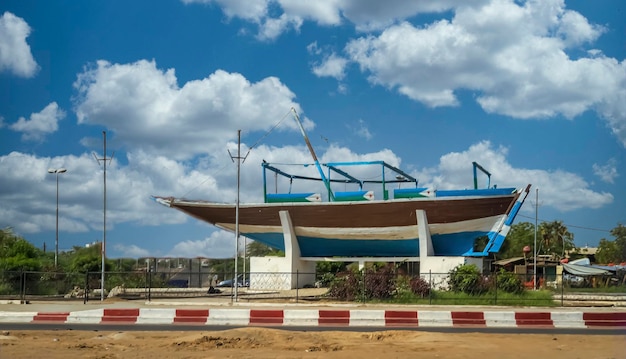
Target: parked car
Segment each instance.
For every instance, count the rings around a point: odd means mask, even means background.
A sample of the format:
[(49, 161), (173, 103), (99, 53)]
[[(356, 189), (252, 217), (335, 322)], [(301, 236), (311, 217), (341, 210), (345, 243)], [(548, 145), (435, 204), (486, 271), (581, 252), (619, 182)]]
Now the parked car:
[[(234, 279), (228, 279), (222, 281), (217, 284), (217, 287), (233, 287), (234, 281), (235, 283)], [(249, 287), (249, 278), (246, 278), (245, 283), (244, 283), (243, 279), (243, 275), (239, 275), (238, 278), (238, 287)]]

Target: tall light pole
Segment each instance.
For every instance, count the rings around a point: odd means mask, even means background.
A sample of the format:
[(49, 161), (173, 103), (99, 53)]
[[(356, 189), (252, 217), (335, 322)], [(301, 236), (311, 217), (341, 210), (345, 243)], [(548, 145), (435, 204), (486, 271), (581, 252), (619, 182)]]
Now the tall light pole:
[(103, 188), (104, 186), (103, 195), (103, 236), (101, 244), (101, 301), (105, 300), (104, 299), (105, 281), (105, 270), (106, 248), (106, 215), (107, 207), (106, 184), (107, 160), (110, 164), (114, 156), (108, 157), (107, 158), (106, 136), (106, 131), (102, 131), (103, 139), (103, 158), (98, 158), (94, 153), (94, 156), (98, 163), (103, 162)]
[(55, 249), (54, 266), (56, 271), (58, 264), (58, 233), (59, 211), (59, 174), (67, 172), (66, 168), (51, 169), (48, 169), (48, 173), (55, 174), (56, 176), (56, 228), (55, 245)]
[(537, 291), (537, 257), (538, 253), (537, 248), (537, 242), (538, 220), (538, 193), (539, 189), (537, 187), (536, 191), (535, 210), (535, 214), (534, 247), (534, 254), (533, 277), (533, 289)]

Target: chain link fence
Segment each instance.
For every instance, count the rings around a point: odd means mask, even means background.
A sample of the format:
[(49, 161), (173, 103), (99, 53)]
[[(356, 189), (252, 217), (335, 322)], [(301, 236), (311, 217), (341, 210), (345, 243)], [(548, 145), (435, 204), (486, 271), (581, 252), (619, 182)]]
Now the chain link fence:
[[(0, 271), (0, 299), (26, 301), (41, 300), (81, 300), (85, 302), (105, 298), (141, 299), (150, 301), (154, 299), (203, 297), (218, 300), (259, 301), (349, 301), (391, 303), (493, 305), (545, 305), (546, 297), (556, 305), (565, 305), (573, 301), (613, 301), (626, 306), (626, 284), (623, 273), (611, 276), (576, 277), (565, 273), (548, 275), (517, 274), (501, 271), (487, 274), (449, 273), (428, 273), (416, 276), (405, 275), (394, 271), (379, 273), (365, 271), (348, 271), (340, 273), (277, 273), (257, 272), (235, 273), (215, 273), (206, 268), (159, 271), (150, 270), (122, 272), (106, 272), (104, 294), (101, 288), (102, 272), (76, 273), (13, 271)], [(544, 293), (538, 297), (533, 293)]]

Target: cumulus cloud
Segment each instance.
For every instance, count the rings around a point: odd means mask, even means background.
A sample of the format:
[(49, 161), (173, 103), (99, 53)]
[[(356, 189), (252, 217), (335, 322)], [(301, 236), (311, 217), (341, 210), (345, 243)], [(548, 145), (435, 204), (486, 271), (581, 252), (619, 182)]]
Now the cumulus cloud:
[(58, 121), (62, 120), (66, 115), (65, 111), (59, 108), (56, 102), (49, 103), (41, 112), (31, 114), (30, 120), (20, 116), (19, 120), (8, 127), (11, 129), (18, 132), (22, 132), (22, 139), (25, 140), (40, 141), (47, 135), (56, 132), (58, 129)]
[(594, 163), (592, 167), (594, 174), (600, 178), (603, 181), (607, 183), (614, 183), (615, 178), (619, 176), (617, 169), (617, 162), (614, 158), (610, 158), (606, 164), (602, 165)]
[(312, 21), (323, 26), (338, 26), (344, 23), (344, 19), (352, 24), (360, 31), (375, 31), (421, 13), (437, 13), (445, 11), (461, 6), (479, 6), (488, 0), (427, 0), (423, 1), (401, 0), (391, 0), (383, 2), (376, 0), (320, 0), (316, 1), (284, 0), (231, 1), (227, 0), (181, 0), (185, 3), (217, 4), (228, 18), (240, 18), (256, 24), (259, 28), (258, 38), (266, 40), (273, 39), (292, 28), (298, 31), (305, 20)]
[[(598, 49), (589, 48), (589, 57), (569, 57), (568, 52), (590, 46), (607, 30), (604, 26), (590, 23), (581, 13), (567, 9), (564, 0), (525, 1), (503, 0), (440, 0), (424, 1), (396, 0), (381, 2), (377, 0), (329, 0), (304, 3), (296, 0), (267, 0), (254, 2), (250, 9), (242, 6), (240, 1), (210, 0), (183, 0), (187, 3), (215, 3), (229, 16), (241, 18), (259, 25), (259, 37), (273, 39), (291, 27), (298, 30), (303, 21), (309, 20), (321, 25), (338, 26), (347, 21), (361, 31), (382, 33), (351, 40), (345, 47), (346, 58), (333, 54), (313, 66), (315, 75), (343, 78), (346, 60), (357, 63), (372, 83), (396, 90), (407, 97), (431, 107), (460, 105), (456, 92), (464, 90), (475, 92), (475, 99), (486, 112), (524, 119), (547, 118), (557, 116), (573, 118), (588, 110), (595, 110), (606, 120), (615, 136), (626, 146), (626, 62), (604, 57)], [(409, 22), (413, 16), (426, 13), (443, 15), (431, 23), (415, 25)], [(318, 56), (322, 51), (316, 42), (307, 48)], [(338, 92), (343, 93), (346, 87), (341, 83)]]
[(340, 80), (344, 78), (345, 74), (345, 68), (348, 62), (345, 58), (340, 57), (333, 53), (325, 57), (322, 62), (313, 66), (312, 70), (315, 75), (319, 77), (331, 77)]
[[(614, 198), (612, 194), (605, 192), (597, 192), (590, 188), (590, 184), (583, 179), (580, 175), (558, 169), (546, 170), (519, 168), (513, 167), (507, 160), (508, 149), (504, 147), (493, 148), (492, 144), (488, 140), (472, 145), (468, 150), (461, 152), (452, 152), (441, 157), (438, 166), (415, 173), (422, 185), (443, 189), (473, 188), (472, 171), (472, 161), (477, 162), (491, 173), (491, 184), (500, 187), (514, 187), (519, 188), (531, 183), (534, 188), (539, 188), (542, 193), (542, 203), (562, 211), (568, 211), (583, 208), (598, 208), (612, 203)], [(483, 183), (483, 179), (479, 179), (479, 183)]]
[(30, 35), (31, 29), (29, 25), (21, 18), (9, 12), (5, 12), (0, 18), (0, 72), (7, 71), (21, 77), (33, 77), (38, 70), (38, 66), (32, 55), (30, 47), (25, 39)]
[[(234, 139), (238, 130), (244, 128), (251, 132), (266, 130), (285, 117), (291, 107), (301, 112), (299, 105), (293, 101), (295, 94), (277, 78), (270, 76), (253, 84), (240, 74), (218, 70), (204, 79), (189, 81), (179, 88), (174, 70), (159, 70), (154, 61), (141, 60), (130, 64), (114, 64), (99, 60), (96, 65), (80, 74), (75, 84), (78, 95), (75, 100), (75, 108), (79, 124), (104, 125), (111, 130), (119, 144), (132, 149), (140, 149), (153, 154), (166, 154), (171, 158), (183, 159), (216, 151), (223, 151), (224, 139)], [(281, 128), (297, 129), (293, 121), (286, 121)], [(314, 125), (310, 120), (303, 118), (304, 126), (310, 128)]]
[(234, 235), (231, 233), (223, 231), (215, 231), (208, 237), (201, 240), (188, 240), (177, 243), (170, 251), (167, 256), (170, 257), (182, 257), (191, 258), (200, 257), (217, 259), (222, 258), (234, 258), (235, 248), (235, 242)]
[(373, 136), (364, 120), (360, 119), (355, 126), (349, 126), (352, 132), (353, 132), (358, 136), (365, 139), (366, 140), (370, 140), (374, 137)]
[(123, 254), (124, 258), (137, 258), (148, 257), (154, 255), (154, 253), (152, 253), (148, 250), (140, 247), (136, 245), (131, 245), (115, 244), (113, 247), (114, 249)]
[(420, 28), (406, 22), (386, 28), (380, 35), (363, 37), (350, 41), (344, 48), (350, 60), (358, 64), (363, 72), (368, 74), (370, 82), (394, 89), (412, 99), (432, 107), (460, 105), (455, 92), (462, 90), (474, 91), (476, 99), (485, 111), (523, 119), (562, 116), (573, 118), (590, 109), (598, 111), (609, 123), (613, 131), (626, 147), (626, 116), (623, 112), (626, 101), (626, 63), (600, 55), (572, 59), (566, 52), (573, 47), (596, 40), (605, 29), (591, 24), (580, 14), (566, 9), (561, 0), (531, 1), (520, 4), (510, 1), (493, 1), (480, 7), (458, 7), (452, 20), (439, 20)]

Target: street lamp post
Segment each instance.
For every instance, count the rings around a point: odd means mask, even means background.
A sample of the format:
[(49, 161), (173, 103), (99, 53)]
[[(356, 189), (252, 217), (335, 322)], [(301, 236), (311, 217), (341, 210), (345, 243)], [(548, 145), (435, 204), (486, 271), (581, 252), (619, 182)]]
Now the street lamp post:
[(60, 168), (56, 169), (48, 169), (48, 173), (55, 174), (56, 178), (56, 228), (55, 245), (55, 249), (54, 266), (56, 270), (58, 266), (58, 232), (59, 210), (59, 174), (67, 172), (66, 168)]

